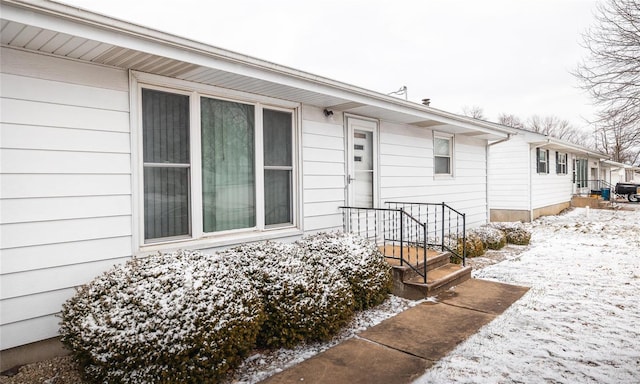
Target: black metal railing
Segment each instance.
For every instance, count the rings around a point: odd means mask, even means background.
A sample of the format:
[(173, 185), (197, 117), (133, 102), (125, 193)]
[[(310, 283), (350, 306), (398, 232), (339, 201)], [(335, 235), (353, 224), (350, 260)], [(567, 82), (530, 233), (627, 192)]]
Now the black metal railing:
[(427, 236), (427, 247), (437, 247), (444, 251), (450, 252), (455, 262), (459, 262), (466, 266), (466, 215), (456, 210), (445, 203), (386, 202), (388, 208), (397, 209), (401, 209), (425, 225)]
[(425, 284), (427, 280), (427, 257), (428, 251), (426, 225), (421, 222), (402, 209), (395, 208), (367, 208), (342, 206), (341, 208), (343, 216), (343, 228), (345, 232), (354, 233), (375, 242), (386, 258), (396, 260), (402, 266), (408, 266), (417, 274), (423, 278)]
[(614, 190), (614, 186), (610, 183), (605, 180), (598, 179), (594, 180), (582, 180), (574, 181), (578, 189), (578, 194), (593, 194), (600, 195), (603, 189), (608, 188), (612, 191)]

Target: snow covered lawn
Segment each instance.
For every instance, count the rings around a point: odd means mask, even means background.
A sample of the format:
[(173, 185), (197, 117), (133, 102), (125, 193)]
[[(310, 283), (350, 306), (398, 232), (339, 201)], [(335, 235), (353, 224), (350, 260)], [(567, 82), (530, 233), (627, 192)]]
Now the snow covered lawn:
[(575, 209), (563, 215), (539, 218), (532, 225), (533, 235), (529, 249), (497, 264), (491, 265), (474, 273), (474, 277), (532, 287), (530, 291), (501, 315), (442, 359), (414, 383), (640, 383), (640, 205), (622, 204), (628, 211), (621, 211)]

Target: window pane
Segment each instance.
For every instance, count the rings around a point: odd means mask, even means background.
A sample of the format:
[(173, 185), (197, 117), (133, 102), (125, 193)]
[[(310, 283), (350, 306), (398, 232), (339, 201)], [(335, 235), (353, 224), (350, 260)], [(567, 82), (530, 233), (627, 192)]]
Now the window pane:
[(265, 170), (265, 225), (292, 223), (292, 192), (291, 171), (287, 170)]
[(354, 198), (354, 205), (357, 207), (373, 208), (373, 204), (374, 200), (373, 195), (373, 171), (355, 171), (354, 189), (355, 193)]
[(355, 171), (373, 171), (374, 167), (373, 158), (373, 132), (356, 130), (354, 132), (354, 167)]
[(450, 139), (436, 138), (434, 140), (434, 147), (435, 155), (446, 156), (450, 156)]
[[(142, 89), (143, 144), (144, 214), (145, 240), (186, 235), (190, 235), (190, 211), (189, 180), (190, 176), (189, 139), (189, 97), (165, 92)], [(157, 163), (167, 164), (158, 168)], [(156, 163), (155, 167), (148, 163)]]
[(292, 166), (292, 114), (288, 112), (283, 112), (265, 109), (263, 113), (264, 166)]
[(256, 226), (254, 135), (254, 107), (250, 105), (201, 97), (202, 174), (203, 202), (203, 231), (210, 232), (252, 227)]
[(144, 217), (145, 239), (153, 239), (185, 235), (190, 235), (189, 221), (190, 223), (189, 206), (189, 168), (144, 168)]
[(143, 135), (143, 161), (149, 163), (180, 163), (185, 164), (190, 162), (189, 141), (189, 96), (181, 95), (146, 89), (142, 89)]
[(450, 174), (450, 158), (446, 157), (440, 157), (436, 156), (435, 159), (435, 173), (438, 174)]

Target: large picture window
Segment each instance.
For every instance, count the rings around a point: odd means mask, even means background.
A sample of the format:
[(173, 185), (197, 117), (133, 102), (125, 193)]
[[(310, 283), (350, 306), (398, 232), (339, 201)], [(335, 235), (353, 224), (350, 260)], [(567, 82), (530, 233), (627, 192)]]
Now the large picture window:
[(244, 104), (202, 97), (200, 104), (201, 112), (202, 174), (203, 232), (215, 232), (234, 229), (255, 227), (256, 223), (255, 168), (254, 141), (254, 125), (255, 115), (253, 106)]
[(144, 242), (149, 243), (183, 238), (194, 239), (210, 234), (247, 229), (252, 231), (294, 225), (295, 179), (294, 122), (293, 111), (264, 107), (258, 103), (225, 100), (193, 93), (184, 93), (142, 88), (142, 126), (144, 210)]
[(575, 159), (574, 164), (574, 183), (576, 183), (577, 188), (583, 188), (587, 187), (588, 177), (588, 159)]

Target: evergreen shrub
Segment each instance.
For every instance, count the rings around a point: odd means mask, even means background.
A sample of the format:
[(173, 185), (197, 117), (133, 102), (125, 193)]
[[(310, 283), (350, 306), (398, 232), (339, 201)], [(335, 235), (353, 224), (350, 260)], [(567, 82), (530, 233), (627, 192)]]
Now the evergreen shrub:
[(237, 366), (254, 346), (263, 318), (262, 302), (246, 276), (222, 258), (189, 251), (179, 251), (171, 254), (158, 254), (143, 258), (134, 258), (124, 264), (116, 266), (78, 289), (77, 293), (62, 306), (60, 330), (62, 341), (78, 360), (88, 378), (96, 382), (113, 383), (186, 383), (217, 382), (229, 370)]
[(341, 232), (325, 232), (305, 237), (297, 243), (304, 251), (309, 262), (316, 262), (322, 264), (325, 268), (338, 270), (343, 277), (349, 282), (354, 299), (356, 310), (364, 310), (379, 305), (387, 299), (392, 289), (393, 279), (390, 266), (374, 243), (362, 237), (353, 234)]
[(271, 348), (292, 347), (302, 342), (328, 340), (353, 318), (353, 296), (348, 283), (337, 270), (326, 267), (312, 256), (306, 255), (304, 250), (297, 245), (272, 242), (263, 242), (255, 244), (241, 245), (224, 252), (223, 255), (231, 260), (251, 279), (252, 283), (262, 297), (265, 310), (265, 319), (257, 339), (258, 346)]
[(529, 245), (531, 237), (531, 232), (527, 229), (523, 223), (519, 222), (497, 222), (489, 224), (491, 227), (496, 228), (500, 230), (505, 233), (506, 237), (508, 243), (512, 244), (521, 245)]
[(503, 248), (506, 244), (507, 240), (506, 236), (504, 232), (494, 227), (486, 225), (473, 229), (472, 232), (479, 237), (483, 243), (485, 249), (489, 249), (496, 250)]
[[(485, 247), (481, 237), (473, 231), (468, 231), (465, 238), (464, 244), (466, 244), (466, 257), (475, 257), (482, 256), (485, 252)], [(463, 249), (463, 239), (459, 237), (457, 248), (458, 254), (462, 255)]]

